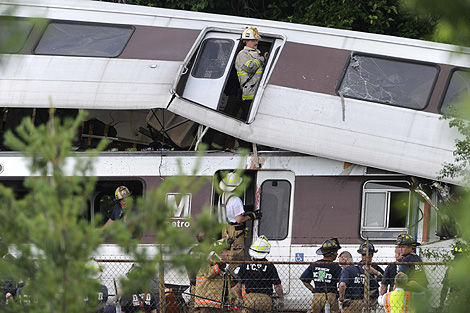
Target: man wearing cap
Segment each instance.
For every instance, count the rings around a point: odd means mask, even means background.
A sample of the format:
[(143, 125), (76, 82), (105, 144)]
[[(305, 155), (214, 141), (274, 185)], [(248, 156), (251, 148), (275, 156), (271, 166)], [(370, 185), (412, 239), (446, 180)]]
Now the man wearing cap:
[[(405, 288), (406, 291), (413, 291), (415, 292), (413, 297), (412, 306), (417, 312), (426, 312), (428, 303), (426, 292), (427, 292), (428, 281), (423, 267), (419, 264), (407, 265), (409, 264), (401, 264), (398, 269), (398, 273), (403, 273), (407, 275), (409, 280)], [(400, 249), (403, 259), (400, 261), (404, 263), (407, 262), (418, 263), (422, 262), (421, 258), (414, 252), (414, 247), (421, 245), (409, 234), (401, 234), (397, 236), (396, 244)]]
[[(313, 293), (312, 307), (307, 313), (319, 313), (325, 311), (325, 306), (329, 306), (331, 312), (340, 312), (337, 299), (337, 284), (339, 280), (341, 272), (341, 268), (338, 264), (334, 264), (331, 262), (335, 261), (338, 255), (338, 251), (341, 247), (337, 238), (331, 238), (323, 242), (321, 246), (316, 252), (317, 255), (323, 255), (322, 259), (316, 261), (305, 270), (300, 277), (301, 282)], [(310, 285), (312, 280), (314, 281), (314, 286)]]
[(357, 251), (361, 256), (362, 259), (361, 262), (363, 264), (363, 268), (365, 271), (368, 264), (368, 272), (373, 276), (375, 280), (370, 281), (370, 292), (369, 294), (370, 298), (370, 302), (369, 304), (371, 308), (375, 308), (377, 305), (377, 299), (379, 295), (379, 288), (378, 281), (382, 278), (384, 271), (378, 264), (370, 265), (374, 254), (379, 251), (375, 249), (374, 245), (370, 242), (363, 242)]
[(218, 209), (218, 218), (220, 223), (226, 223), (228, 224), (222, 232), (222, 237), (227, 243), (229, 251), (229, 260), (244, 260), (245, 221), (259, 219), (263, 216), (260, 211), (249, 212), (245, 212), (243, 203), (241, 199), (238, 195), (242, 191), (238, 189), (244, 180), (239, 175), (233, 172), (230, 172), (220, 181), (219, 186), (223, 193), (219, 198)]
[[(426, 290), (428, 283), (424, 270), (420, 264), (412, 265), (403, 264), (399, 266), (398, 271), (408, 275), (409, 279), (407, 290), (422, 292)], [(414, 248), (420, 245), (411, 235), (407, 234), (400, 234), (397, 238), (396, 244), (400, 248), (401, 254), (403, 257), (400, 261), (404, 263), (407, 262), (422, 262), (422, 259), (414, 252)]]

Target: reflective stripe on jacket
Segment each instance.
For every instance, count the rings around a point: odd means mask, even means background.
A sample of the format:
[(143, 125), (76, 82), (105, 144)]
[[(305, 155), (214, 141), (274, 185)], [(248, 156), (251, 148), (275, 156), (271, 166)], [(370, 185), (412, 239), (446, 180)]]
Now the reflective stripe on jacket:
[(230, 285), (230, 280), (229, 275), (222, 271), (217, 264), (212, 264), (210, 265), (204, 266), (199, 270), (196, 278), (196, 282), (194, 306), (195, 308), (202, 307), (221, 308), (224, 303), (228, 303), (230, 301), (228, 293), (228, 289)]
[(258, 87), (260, 80), (262, 76), (265, 59), (261, 54), (260, 50), (255, 49), (251, 48), (245, 46), (244, 49), (239, 52), (236, 58), (235, 65), (236, 70), (240, 85), (242, 89), (242, 100), (252, 100)]
[(411, 292), (402, 290), (394, 290), (396, 291), (389, 292), (384, 295), (384, 306), (386, 313), (414, 313), (414, 311), (410, 308)]

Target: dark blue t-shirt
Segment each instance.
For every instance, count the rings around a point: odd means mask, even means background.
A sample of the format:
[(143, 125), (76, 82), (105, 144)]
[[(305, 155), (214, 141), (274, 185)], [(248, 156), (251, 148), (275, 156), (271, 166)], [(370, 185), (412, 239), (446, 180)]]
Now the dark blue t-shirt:
[(121, 206), (119, 202), (117, 202), (114, 207), (112, 213), (110, 217), (111, 220), (115, 221), (122, 218), (123, 217), (122, 210)]
[[(423, 269), (418, 265), (409, 265), (403, 264), (398, 267), (398, 272), (402, 272), (408, 275), (409, 279), (410, 280), (414, 280), (424, 287), (427, 287), (428, 283), (428, 281), (425, 273)], [(422, 262), (421, 258), (418, 255), (414, 254), (408, 254), (402, 258), (401, 262)]]
[[(350, 299), (354, 300), (363, 299), (364, 297), (365, 271), (362, 267), (363, 266), (351, 265), (342, 269), (340, 280), (340, 282), (344, 282), (347, 286), (345, 295), (345, 299)], [(376, 293), (372, 294), (372, 292), (378, 288), (378, 282), (370, 274), (370, 284), (369, 289), (371, 293), (371, 296), (375, 296)]]
[(270, 296), (273, 294), (273, 285), (277, 285), (281, 284), (278, 273), (276, 267), (272, 264), (242, 264), (239, 269), (238, 276), (240, 280), (245, 286), (246, 293), (262, 293), (266, 294)]
[[(396, 275), (398, 272), (398, 265), (388, 265), (385, 269), (381, 282), (381, 284), (386, 286), (388, 287), (387, 291), (392, 291), (394, 286), (394, 279)], [(401, 263), (402, 259), (400, 259), (396, 261)]]
[[(327, 293), (337, 293), (337, 286), (341, 273), (341, 267), (337, 264), (311, 264), (302, 274), (300, 277), (301, 282), (310, 283), (313, 279), (314, 283), (314, 293), (324, 293), (326, 288)], [(322, 259), (315, 262), (333, 262)]]

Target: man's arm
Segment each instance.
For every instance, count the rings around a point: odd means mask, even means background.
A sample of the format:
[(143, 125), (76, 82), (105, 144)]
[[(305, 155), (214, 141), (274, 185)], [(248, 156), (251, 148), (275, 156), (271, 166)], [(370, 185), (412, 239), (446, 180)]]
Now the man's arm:
[(344, 301), (345, 293), (347, 287), (345, 282), (340, 282), (339, 287), (339, 301)]
[(103, 230), (110, 225), (115, 222), (115, 221), (111, 219), (107, 219), (109, 220), (101, 227), (101, 230)]
[(284, 297), (282, 285), (280, 284), (276, 285), (274, 285), (274, 288), (279, 298), (283, 298)]
[(387, 293), (387, 287), (388, 285), (383, 283), (383, 281), (380, 288), (380, 295), (385, 295), (383, 294)]
[(245, 222), (251, 219), (250, 218), (249, 216), (241, 215), (237, 215), (235, 218), (237, 222), (238, 223), (240, 224)]
[(307, 287), (312, 293), (314, 292), (314, 288), (313, 287), (310, 283), (304, 282), (302, 282), (306, 288)]

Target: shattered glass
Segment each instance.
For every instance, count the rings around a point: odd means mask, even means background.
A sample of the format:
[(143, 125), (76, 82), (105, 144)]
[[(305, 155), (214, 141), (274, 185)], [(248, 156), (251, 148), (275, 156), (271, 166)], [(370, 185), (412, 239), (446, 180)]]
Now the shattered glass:
[(441, 108), (441, 112), (446, 114), (450, 114), (450, 106), (458, 107), (461, 102), (464, 98), (470, 96), (470, 70), (457, 70), (452, 73), (451, 80), (447, 89)]
[(134, 30), (131, 26), (80, 23), (52, 22), (47, 27), (35, 50), (35, 54), (54, 55), (77, 56), (106, 57), (116, 57), (122, 52)]
[(393, 105), (415, 109), (424, 109), (431, 94), (432, 88), (437, 77), (438, 71), (437, 66), (420, 63), (413, 63), (406, 61), (358, 55), (353, 55), (350, 59), (347, 69), (337, 94), (347, 97)]
[(208, 39), (203, 42), (201, 51), (197, 58), (195, 67), (192, 72), (192, 76), (198, 78), (218, 79), (222, 77), (224, 73), (230, 57), (234, 44), (234, 40), (224, 39)]

